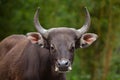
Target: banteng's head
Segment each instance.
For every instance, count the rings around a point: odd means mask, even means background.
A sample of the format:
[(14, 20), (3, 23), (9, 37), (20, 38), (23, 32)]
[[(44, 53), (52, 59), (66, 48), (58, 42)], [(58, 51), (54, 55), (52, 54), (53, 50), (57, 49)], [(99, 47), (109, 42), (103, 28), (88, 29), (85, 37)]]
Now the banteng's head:
[[(87, 47), (93, 43), (97, 38), (97, 35), (93, 33), (86, 33), (88, 30), (89, 29), (91, 20), (90, 19), (90, 15), (87, 9), (88, 8), (85, 8), (86, 12), (86, 20), (84, 25), (79, 29), (78, 30), (73, 28), (59, 27), (61, 28), (52, 28), (47, 30), (45, 29), (40, 25), (38, 17), (39, 17), (39, 8), (38, 8), (35, 14), (34, 19), (34, 23), (36, 28), (41, 35), (42, 45), (43, 43), (45, 48), (46, 46), (48, 50), (49, 49), (51, 57), (50, 55), (50, 57), (52, 65), (53, 70), (57, 72), (65, 72), (73, 69), (72, 68), (71, 66), (73, 62), (74, 54), (73, 54), (75, 49), (78, 48), (83, 48)], [(34, 35), (33, 37), (35, 37)]]

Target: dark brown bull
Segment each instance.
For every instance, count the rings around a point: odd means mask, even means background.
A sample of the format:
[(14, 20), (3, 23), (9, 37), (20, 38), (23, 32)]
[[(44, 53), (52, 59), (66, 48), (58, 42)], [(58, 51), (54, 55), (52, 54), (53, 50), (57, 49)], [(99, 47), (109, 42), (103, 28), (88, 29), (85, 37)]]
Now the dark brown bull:
[[(5, 42), (3, 39), (4, 44), (11, 45), (12, 44), (13, 44), (8, 51), (6, 47), (5, 51), (6, 50), (3, 54), (2, 53), (0, 49), (0, 54), (5, 55), (1, 58), (0, 64), (0, 79), (5, 80), (66, 80), (65, 74), (67, 73), (65, 72), (72, 70), (72, 65), (74, 57), (74, 50), (80, 47), (82, 48), (87, 47), (93, 43), (97, 38), (97, 35), (92, 33), (86, 33), (89, 28), (90, 24), (90, 16), (88, 11), (86, 8), (86, 21), (82, 28), (77, 30), (73, 28), (59, 27), (61, 28), (54, 28), (47, 30), (42, 27), (39, 22), (38, 18), (39, 13), (39, 9), (38, 9), (35, 14), (34, 19), (35, 26), (39, 33), (28, 33), (27, 36), (22, 36), (16, 35), (16, 37), (12, 37), (11, 39), (15, 39), (15, 44), (11, 43), (6, 43), (7, 40), (9, 41), (9, 37), (8, 40), (7, 37)], [(21, 36), (21, 40), (17, 39)], [(3, 49), (4, 47), (4, 45), (3, 44)]]

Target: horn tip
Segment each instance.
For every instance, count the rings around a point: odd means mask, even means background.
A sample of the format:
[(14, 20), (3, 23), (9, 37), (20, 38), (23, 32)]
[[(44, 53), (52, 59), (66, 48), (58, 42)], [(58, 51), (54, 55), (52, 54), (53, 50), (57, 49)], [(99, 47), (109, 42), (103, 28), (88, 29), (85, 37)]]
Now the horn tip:
[(84, 9), (87, 11), (88, 11), (87, 7), (85, 5)]
[(87, 9), (86, 5), (84, 8)]
[(40, 7), (37, 7), (37, 10), (40, 10)]

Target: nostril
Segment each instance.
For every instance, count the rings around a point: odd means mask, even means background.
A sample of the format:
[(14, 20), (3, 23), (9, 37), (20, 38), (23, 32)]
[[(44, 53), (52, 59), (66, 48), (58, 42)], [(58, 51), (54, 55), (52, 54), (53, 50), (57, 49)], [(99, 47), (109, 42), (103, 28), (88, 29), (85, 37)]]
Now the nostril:
[(68, 66), (69, 64), (68, 60), (65, 64), (65, 66)]
[(59, 61), (57, 64), (59, 67), (61, 65)]

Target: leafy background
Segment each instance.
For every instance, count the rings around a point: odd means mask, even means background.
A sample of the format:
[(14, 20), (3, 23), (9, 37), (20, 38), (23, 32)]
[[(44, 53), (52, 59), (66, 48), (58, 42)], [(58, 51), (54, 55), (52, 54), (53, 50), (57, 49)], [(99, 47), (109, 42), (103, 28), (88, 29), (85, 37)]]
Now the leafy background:
[(44, 28), (48, 29), (53, 27), (66, 26), (78, 29), (82, 26), (85, 20), (84, 9), (85, 5), (87, 7), (91, 15), (92, 22), (91, 23), (91, 27), (89, 31), (89, 32), (93, 32), (98, 34), (99, 36), (98, 40), (91, 46), (89, 48), (85, 49), (80, 49), (76, 50), (75, 55), (75, 60), (73, 65), (73, 69), (71, 72), (67, 73), (67, 80), (120, 80), (120, 29), (120, 0), (0, 0), (0, 41), (2, 40), (6, 37), (13, 34), (25, 34), (28, 32), (36, 31), (34, 27), (33, 20), (34, 13), (38, 6), (40, 7), (40, 17), (39, 17), (41, 24)]

